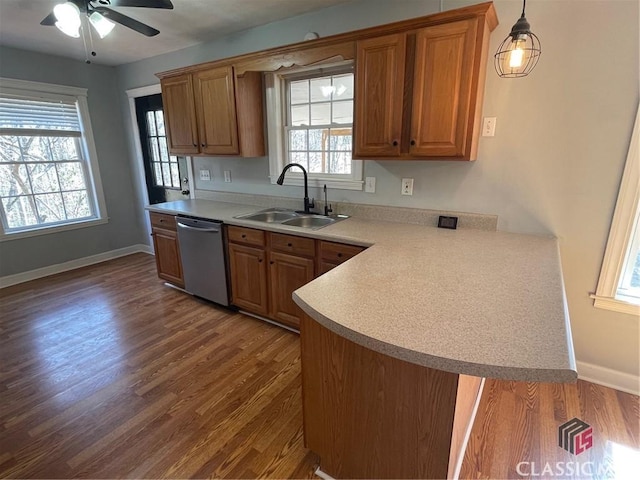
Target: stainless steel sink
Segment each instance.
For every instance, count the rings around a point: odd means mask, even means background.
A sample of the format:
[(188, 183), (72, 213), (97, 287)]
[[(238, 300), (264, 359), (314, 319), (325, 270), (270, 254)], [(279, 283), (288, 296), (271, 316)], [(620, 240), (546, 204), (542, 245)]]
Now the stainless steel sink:
[(304, 215), (287, 220), (281, 223), (284, 225), (301, 227), (306, 228), (319, 228), (336, 222), (336, 218), (322, 216), (318, 215)]
[(318, 229), (349, 217), (345, 215), (338, 215), (326, 216), (315, 214), (308, 214), (291, 210), (276, 208), (270, 208), (253, 213), (235, 216), (234, 218), (267, 223), (277, 223), (282, 225), (298, 227), (310, 229)]

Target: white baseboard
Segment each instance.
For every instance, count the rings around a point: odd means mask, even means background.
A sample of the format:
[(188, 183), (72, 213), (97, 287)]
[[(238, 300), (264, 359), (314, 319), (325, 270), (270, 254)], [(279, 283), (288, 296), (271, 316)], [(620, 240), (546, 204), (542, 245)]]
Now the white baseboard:
[(577, 365), (578, 375), (580, 379), (635, 395), (640, 395), (640, 377), (630, 374), (583, 362), (577, 361)]
[(3, 277), (0, 277), (0, 289), (33, 280), (75, 269), (128, 255), (135, 253), (144, 253), (153, 254), (150, 246), (142, 244), (138, 244), (110, 251), (94, 255), (77, 259), (62, 263)]

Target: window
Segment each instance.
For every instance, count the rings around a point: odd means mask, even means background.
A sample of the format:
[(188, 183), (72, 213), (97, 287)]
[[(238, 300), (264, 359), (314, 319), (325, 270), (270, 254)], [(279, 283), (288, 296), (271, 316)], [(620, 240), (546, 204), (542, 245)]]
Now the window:
[(166, 188), (181, 189), (181, 184), (178, 163), (178, 157), (169, 155), (164, 122), (163, 110), (146, 111), (148, 129), (147, 133), (148, 137), (147, 139), (150, 146), (151, 156), (151, 162), (154, 180), (155, 185)]
[[(289, 163), (299, 163), (308, 170), (310, 185), (320, 187), (324, 184), (333, 188), (362, 189), (362, 161), (352, 160), (352, 135), (354, 79), (351, 65), (343, 65), (338, 67), (299, 71), (282, 75), (272, 74), (267, 76), (267, 95), (271, 177), (274, 184), (284, 166)], [(285, 179), (286, 184), (301, 185), (302, 174), (292, 169)]]
[(596, 292), (593, 296), (595, 306), (625, 313), (640, 314), (640, 107), (636, 117), (634, 130), (617, 201), (602, 268)]
[(97, 189), (98, 173), (86, 102), (86, 90), (82, 89), (30, 82), (2, 79), (2, 87), (0, 91), (0, 212), (3, 239), (14, 238), (84, 226), (88, 223), (104, 222), (105, 210), (101, 190)]

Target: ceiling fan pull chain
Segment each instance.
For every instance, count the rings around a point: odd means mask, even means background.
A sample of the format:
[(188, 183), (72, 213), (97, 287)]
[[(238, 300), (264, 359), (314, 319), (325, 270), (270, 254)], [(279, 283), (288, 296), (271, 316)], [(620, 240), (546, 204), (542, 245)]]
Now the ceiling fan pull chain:
[(85, 30), (84, 25), (81, 24), (80, 31), (81, 29), (81, 34), (83, 42), (85, 53), (85, 63), (90, 64), (91, 62), (89, 59), (86, 38), (86, 34)]
[[(93, 38), (91, 29), (89, 23), (88, 16), (87, 18), (87, 28), (89, 35), (91, 51), (91, 55), (94, 57), (98, 55), (97, 54), (95, 51), (93, 43)], [(90, 62), (91, 61), (87, 62), (90, 63)]]

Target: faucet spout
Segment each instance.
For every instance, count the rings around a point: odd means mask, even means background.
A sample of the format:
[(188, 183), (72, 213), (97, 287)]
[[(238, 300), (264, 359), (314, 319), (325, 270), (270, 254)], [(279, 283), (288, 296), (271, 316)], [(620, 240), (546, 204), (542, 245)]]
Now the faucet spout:
[(311, 213), (311, 209), (315, 206), (313, 198), (310, 201), (308, 194), (308, 177), (306, 169), (300, 164), (296, 163), (290, 163), (285, 166), (276, 182), (279, 185), (283, 185), (286, 173), (289, 169), (293, 167), (297, 167), (301, 169), (303, 173), (304, 181), (304, 213)]

